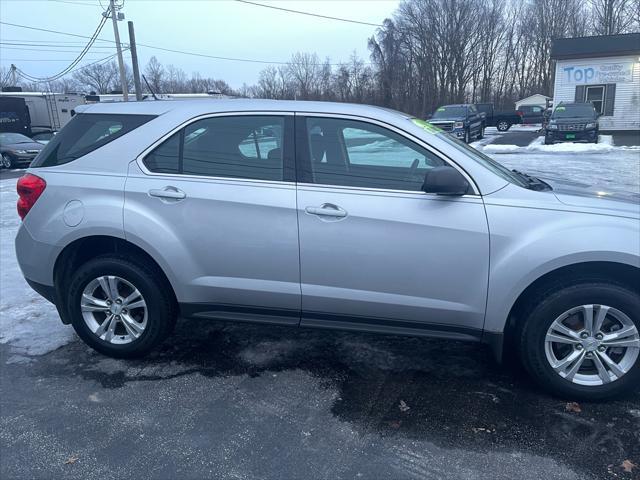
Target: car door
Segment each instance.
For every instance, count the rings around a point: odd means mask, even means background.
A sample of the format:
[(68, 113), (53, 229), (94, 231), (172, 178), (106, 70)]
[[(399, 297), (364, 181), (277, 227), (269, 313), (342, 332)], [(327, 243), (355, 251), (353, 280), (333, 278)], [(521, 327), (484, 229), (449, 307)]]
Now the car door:
[(302, 325), (362, 328), (379, 331), (447, 331), (446, 335), (476, 336), (481, 331), (484, 317), (489, 261), (489, 235), (483, 203), (479, 196), (443, 197), (422, 192), (421, 187), (428, 169), (446, 164), (445, 160), (433, 151), (407, 138), (398, 130), (375, 121), (333, 116), (298, 116), (296, 120), (296, 141), (298, 168), (298, 218), (299, 222), (302, 307)]
[(199, 118), (167, 135), (131, 164), (126, 186), (125, 207), (125, 236), (152, 255), (164, 267), (185, 313), (241, 320), (261, 320), (295, 324), (299, 322), (300, 298), (298, 237), (293, 159), (293, 114), (267, 114), (249, 113)]

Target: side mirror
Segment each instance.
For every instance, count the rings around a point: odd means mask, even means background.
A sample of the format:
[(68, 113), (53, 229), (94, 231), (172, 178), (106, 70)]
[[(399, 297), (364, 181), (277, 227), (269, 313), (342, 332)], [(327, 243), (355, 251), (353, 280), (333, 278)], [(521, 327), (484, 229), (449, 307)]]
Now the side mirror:
[(441, 195), (460, 196), (467, 194), (470, 188), (469, 183), (458, 170), (450, 166), (443, 166), (430, 169), (426, 174), (422, 190), (427, 193), (432, 193)]

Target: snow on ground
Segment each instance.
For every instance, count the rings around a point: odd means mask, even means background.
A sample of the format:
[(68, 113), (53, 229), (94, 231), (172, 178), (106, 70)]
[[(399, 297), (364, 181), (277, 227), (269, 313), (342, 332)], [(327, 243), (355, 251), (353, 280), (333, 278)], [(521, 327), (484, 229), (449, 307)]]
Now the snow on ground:
[(607, 190), (630, 192), (640, 194), (640, 150), (619, 149), (604, 153), (562, 153), (554, 154), (542, 152), (531, 153), (527, 152), (499, 153), (488, 153), (492, 158), (511, 169), (517, 169), (533, 175), (553, 179), (564, 179), (578, 182), (593, 186), (607, 187)]
[(553, 178), (563, 178), (580, 182), (593, 186), (601, 186), (613, 190), (640, 193), (640, 146), (615, 146), (611, 135), (600, 135), (598, 144), (562, 143), (551, 145), (544, 145), (544, 136), (537, 137), (527, 146), (519, 146), (506, 144), (496, 145), (485, 141), (475, 142), (470, 145), (508, 167), (520, 170), (538, 176)]
[(0, 180), (0, 343), (8, 344), (12, 347), (9, 362), (28, 361), (29, 356), (40, 355), (56, 349), (75, 339), (73, 329), (61, 323), (55, 307), (40, 296), (27, 285), (17, 264), (14, 247), (14, 241), (20, 221), (16, 211), (17, 195), (15, 189), (16, 179)]
[[(500, 144), (496, 145), (492, 144), (485, 145), (481, 145), (483, 153), (494, 153), (492, 154), (523, 152), (569, 153), (605, 153), (630, 150), (640, 154), (640, 146), (624, 147), (626, 146), (614, 146), (612, 135), (600, 135), (599, 140), (597, 144), (589, 143), (574, 143), (570, 142), (558, 143), (551, 145), (544, 145), (544, 136), (539, 136), (527, 146), (520, 146), (509, 144)], [(476, 144), (472, 145), (477, 148)]]

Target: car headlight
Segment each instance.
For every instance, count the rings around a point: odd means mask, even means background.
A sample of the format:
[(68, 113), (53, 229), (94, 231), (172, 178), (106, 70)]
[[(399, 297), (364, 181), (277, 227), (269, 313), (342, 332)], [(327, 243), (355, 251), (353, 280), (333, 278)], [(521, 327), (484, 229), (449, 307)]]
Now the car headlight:
[(464, 128), (464, 123), (462, 122), (455, 122), (454, 124), (454, 128), (459, 129)]
[(551, 124), (551, 123), (546, 127), (551, 130), (556, 130), (558, 129), (558, 125), (556, 124)]
[(585, 129), (592, 129), (596, 128), (596, 123), (588, 123), (585, 125)]

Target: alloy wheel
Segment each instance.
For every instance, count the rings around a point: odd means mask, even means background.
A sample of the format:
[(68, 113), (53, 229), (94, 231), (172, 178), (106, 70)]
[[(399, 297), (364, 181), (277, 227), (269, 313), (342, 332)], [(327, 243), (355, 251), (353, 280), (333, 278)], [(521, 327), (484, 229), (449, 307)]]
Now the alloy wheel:
[(118, 276), (107, 275), (96, 278), (88, 283), (83, 292), (80, 304), (82, 315), (86, 324), (92, 333), (102, 340), (114, 344), (127, 344), (139, 338), (143, 333), (147, 325), (148, 317), (147, 305), (141, 293), (132, 283)]
[(603, 305), (583, 305), (568, 310), (554, 320), (547, 332), (545, 339), (545, 354), (550, 365), (557, 374), (566, 380), (579, 385), (594, 386), (608, 384), (621, 378), (634, 366), (640, 354), (640, 335), (633, 321), (624, 313), (614, 308)]
[(2, 155), (0, 161), (1, 166), (4, 168), (11, 168), (11, 159), (6, 155)]

